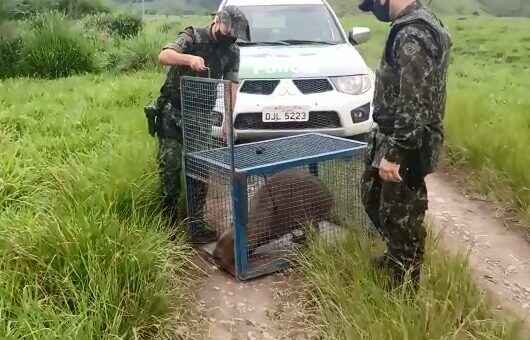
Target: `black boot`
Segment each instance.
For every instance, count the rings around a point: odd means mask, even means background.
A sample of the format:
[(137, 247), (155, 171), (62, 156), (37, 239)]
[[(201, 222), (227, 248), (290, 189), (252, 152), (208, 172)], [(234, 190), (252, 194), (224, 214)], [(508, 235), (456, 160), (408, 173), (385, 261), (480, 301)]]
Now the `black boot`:
[(195, 219), (186, 219), (185, 224), (189, 233), (190, 243), (198, 245), (202, 244), (206, 244), (217, 241), (217, 232), (205, 223), (199, 220)]
[(411, 285), (415, 292), (419, 289), (420, 271), (421, 265), (409, 266), (410, 267), (405, 266), (400, 262), (387, 254), (374, 258), (371, 262), (373, 266), (378, 270), (386, 273), (389, 275), (388, 288), (392, 290), (400, 287), (407, 283), (407, 278), (410, 277)]
[(206, 244), (214, 242), (217, 240), (217, 234), (214, 230), (203, 228), (202, 228), (190, 234), (190, 242), (193, 244)]

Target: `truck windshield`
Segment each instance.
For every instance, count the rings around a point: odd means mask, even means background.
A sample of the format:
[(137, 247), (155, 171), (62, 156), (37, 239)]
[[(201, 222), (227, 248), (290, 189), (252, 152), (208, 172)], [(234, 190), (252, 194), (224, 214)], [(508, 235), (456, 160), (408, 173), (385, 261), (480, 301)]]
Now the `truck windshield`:
[(282, 45), (305, 44), (334, 44), (345, 43), (336, 22), (327, 8), (323, 5), (279, 5), (267, 6), (241, 6), (240, 8), (244, 13), (249, 21), (250, 29), (250, 45), (278, 43)]

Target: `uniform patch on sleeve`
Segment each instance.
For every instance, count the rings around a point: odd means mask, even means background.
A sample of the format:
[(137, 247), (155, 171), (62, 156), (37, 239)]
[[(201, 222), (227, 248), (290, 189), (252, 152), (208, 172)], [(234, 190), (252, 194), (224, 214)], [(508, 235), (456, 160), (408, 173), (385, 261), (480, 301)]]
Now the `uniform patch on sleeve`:
[(420, 49), (419, 45), (415, 43), (411, 42), (406, 42), (408, 43), (403, 44), (402, 48), (404, 55), (408, 56), (412, 56), (416, 54)]

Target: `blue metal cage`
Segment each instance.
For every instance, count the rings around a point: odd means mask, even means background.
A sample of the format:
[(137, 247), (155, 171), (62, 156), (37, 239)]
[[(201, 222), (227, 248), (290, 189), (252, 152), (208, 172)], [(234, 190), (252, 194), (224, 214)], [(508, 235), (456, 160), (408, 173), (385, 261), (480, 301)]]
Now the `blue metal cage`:
[[(189, 224), (190, 234), (194, 233), (196, 228), (207, 226), (215, 230), (218, 237), (217, 241), (204, 246), (200, 249), (241, 281), (277, 271), (289, 265), (290, 257), (308, 232), (307, 225), (312, 226), (322, 236), (332, 240), (344, 233), (349, 227), (367, 225), (367, 220), (361, 202), (359, 184), (364, 165), (365, 143), (345, 139), (317, 133), (301, 134), (294, 136), (238, 145), (233, 144), (232, 113), (229, 101), (231, 88), (226, 82), (194, 78), (184, 78), (182, 82), (182, 111), (185, 149), (184, 155), (187, 190), (188, 213), (193, 222)], [(220, 120), (226, 124), (225, 139), (220, 136)]]

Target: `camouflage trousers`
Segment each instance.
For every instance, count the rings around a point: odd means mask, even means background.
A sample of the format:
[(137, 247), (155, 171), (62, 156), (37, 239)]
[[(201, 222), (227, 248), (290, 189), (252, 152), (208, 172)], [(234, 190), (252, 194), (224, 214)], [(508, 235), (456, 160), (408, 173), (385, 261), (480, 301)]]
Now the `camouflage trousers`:
[[(374, 226), (382, 236), (387, 245), (386, 262), (397, 276), (399, 280), (403, 280), (405, 273), (410, 271), (413, 280), (417, 282), (420, 275), (420, 268), (423, 261), (426, 235), (424, 223), (425, 214), (428, 206), (427, 191), (424, 177), (408, 174), (406, 168), (402, 175), (403, 182), (397, 183), (384, 181), (379, 177), (378, 169), (372, 167), (372, 160), (369, 155), (366, 169), (361, 181), (361, 194), (364, 207)], [(369, 150), (374, 148), (373, 144)]]
[[(188, 218), (195, 220), (202, 218), (208, 187), (207, 183), (189, 178), (185, 178), (183, 163), (183, 140), (182, 131), (179, 126), (181, 122), (181, 114), (178, 110), (173, 109), (171, 105), (167, 106), (162, 109), (158, 108), (161, 112), (159, 119), (157, 135), (158, 135), (159, 147), (158, 157), (159, 165), (159, 172), (162, 185), (162, 197), (163, 207), (172, 224), (177, 224)], [(187, 208), (186, 201), (186, 184), (188, 188), (192, 188), (193, 197), (189, 197), (191, 204)]]

